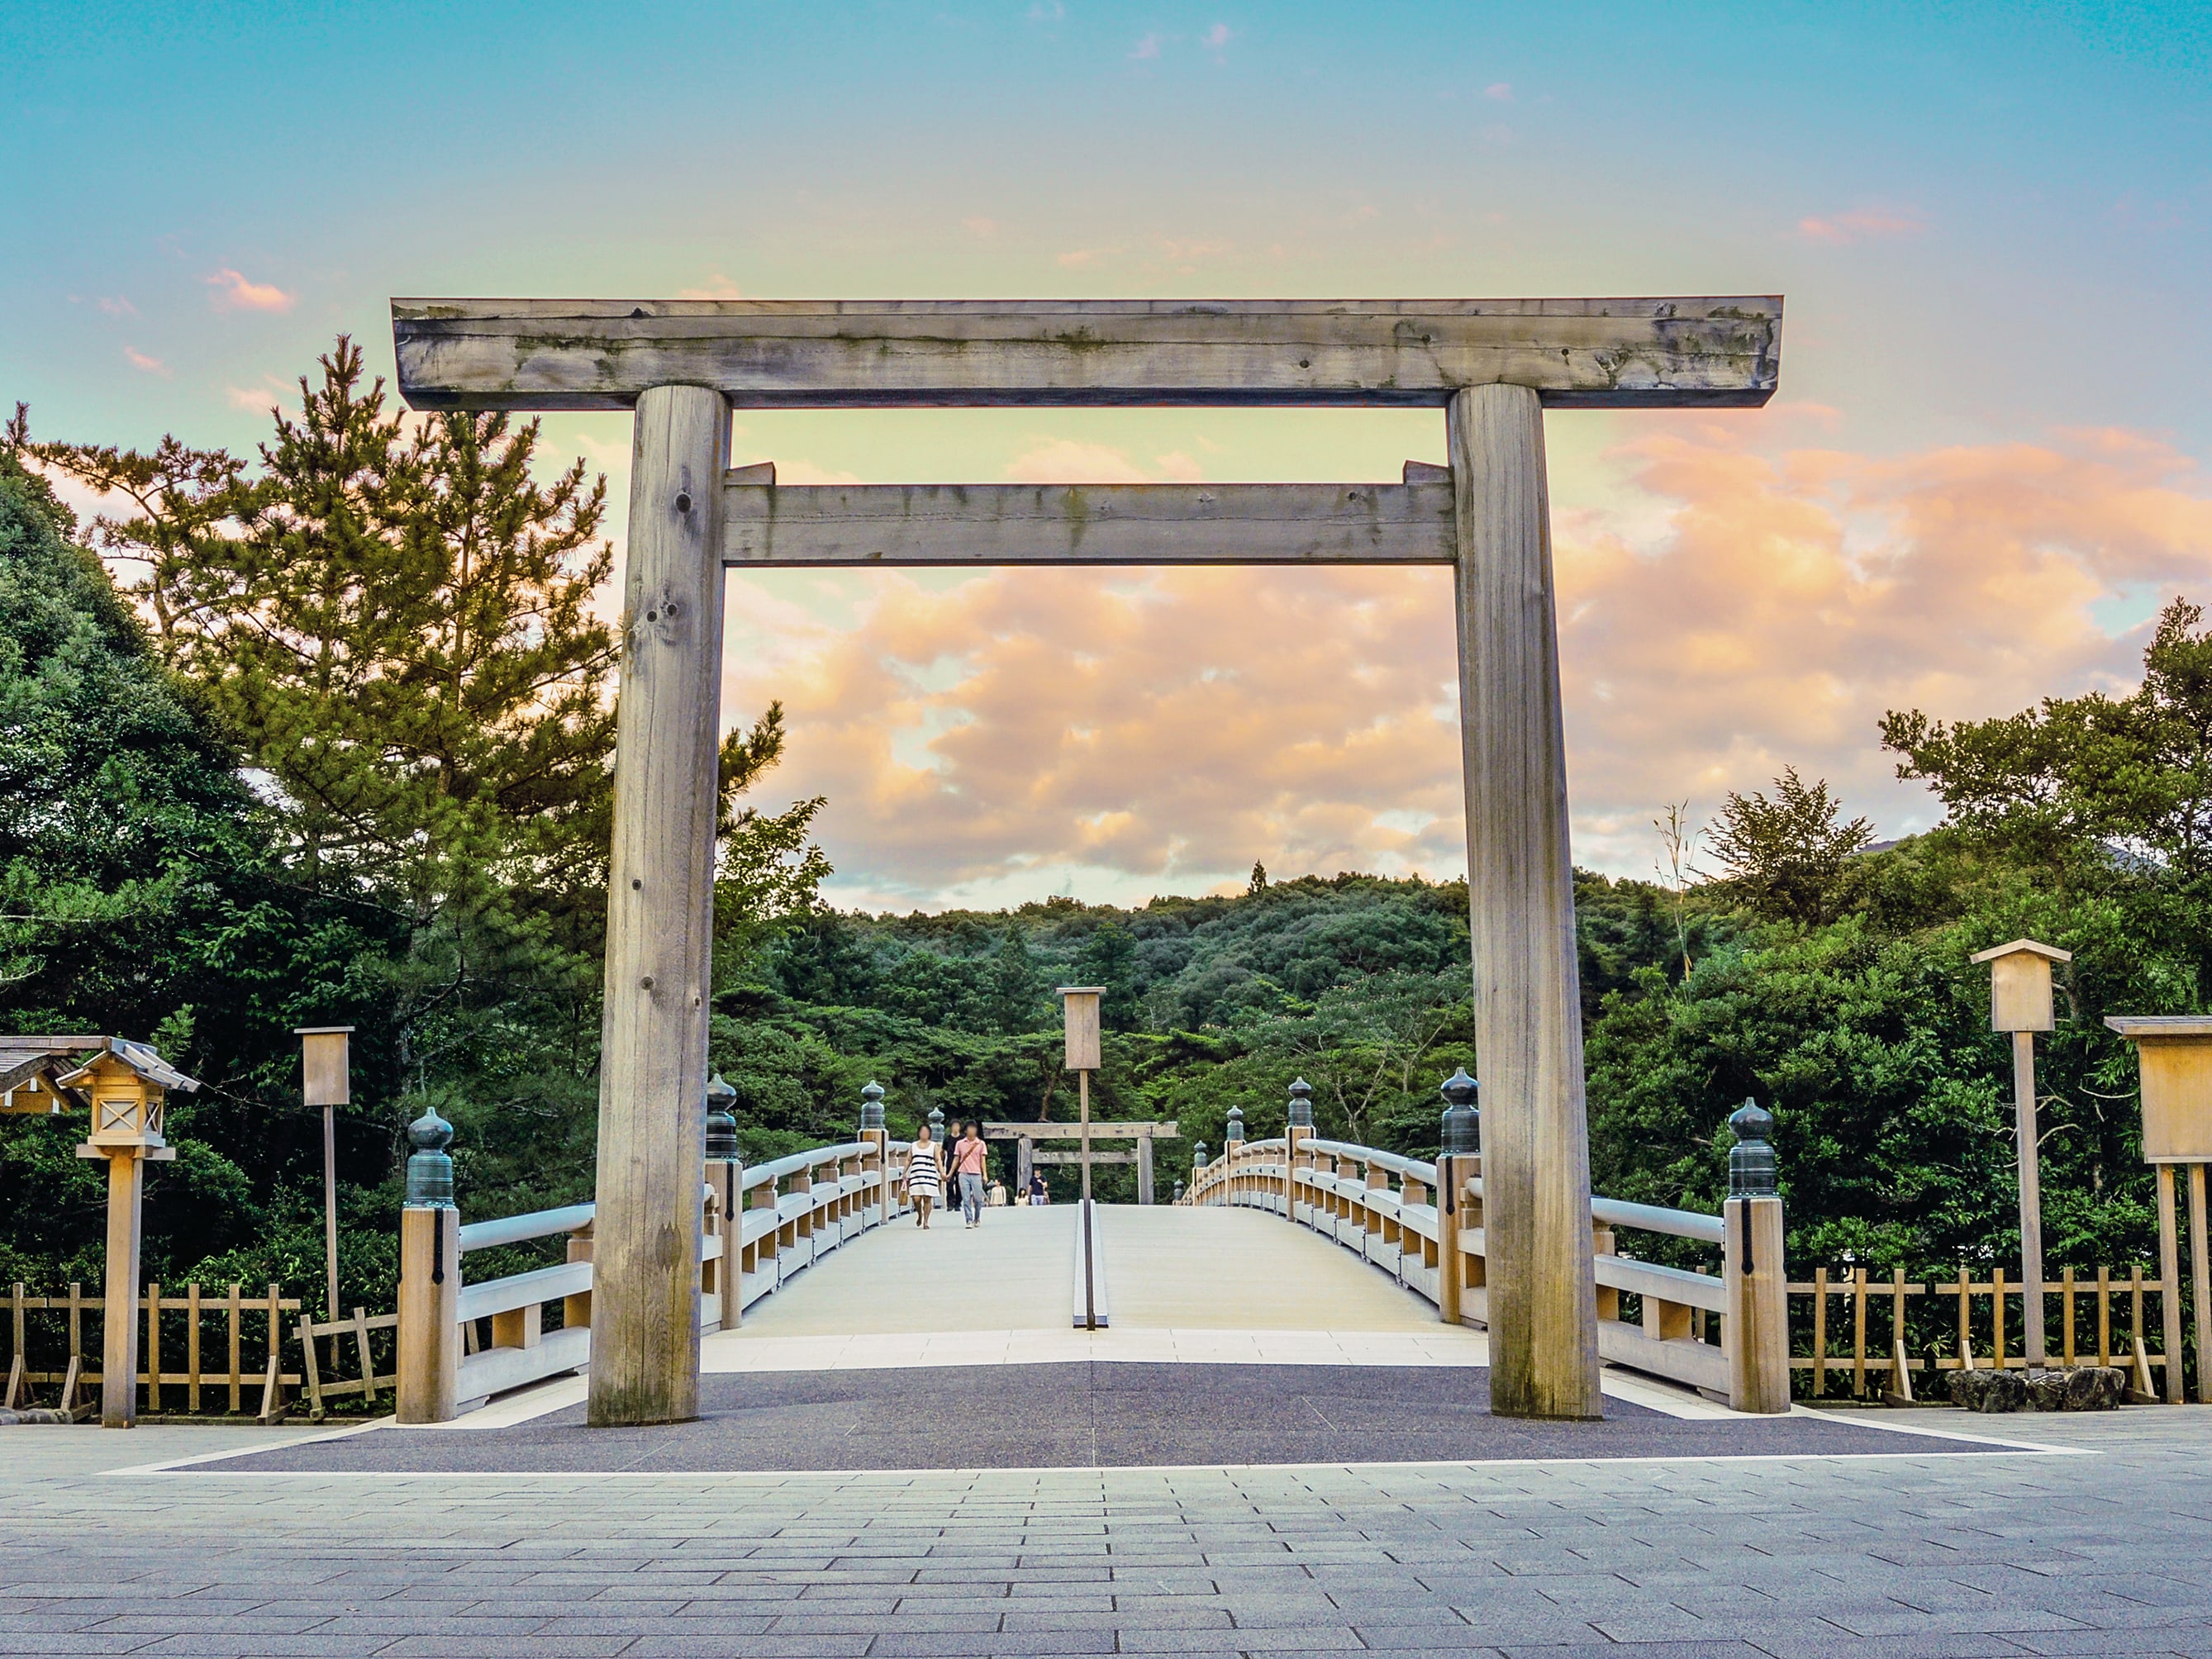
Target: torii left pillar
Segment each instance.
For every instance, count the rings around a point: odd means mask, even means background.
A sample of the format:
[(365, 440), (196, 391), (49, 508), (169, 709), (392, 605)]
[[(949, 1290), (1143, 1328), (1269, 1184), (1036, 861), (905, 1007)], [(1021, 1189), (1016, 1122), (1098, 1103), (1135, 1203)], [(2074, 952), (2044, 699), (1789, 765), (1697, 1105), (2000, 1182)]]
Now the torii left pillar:
[(594, 1427), (675, 1422), (696, 1416), (699, 1358), (700, 1238), (723, 604), (723, 489), (732, 425), (727, 401), (718, 391), (691, 386), (658, 386), (641, 392), (636, 404), (623, 610), (601, 1070), (588, 1420)]

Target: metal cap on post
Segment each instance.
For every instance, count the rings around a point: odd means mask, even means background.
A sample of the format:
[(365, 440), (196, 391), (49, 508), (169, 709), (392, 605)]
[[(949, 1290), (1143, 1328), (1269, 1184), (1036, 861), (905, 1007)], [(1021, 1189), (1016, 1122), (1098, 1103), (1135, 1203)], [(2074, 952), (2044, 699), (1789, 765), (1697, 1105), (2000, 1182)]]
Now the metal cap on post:
[(1774, 1150), (1769, 1140), (1773, 1121), (1771, 1115), (1750, 1098), (1727, 1120), (1737, 1144), (1729, 1151), (1729, 1198), (1772, 1197), (1778, 1194), (1778, 1166)]
[(1174, 1183), (1173, 1194), (1173, 1201), (1179, 1204), (1184, 1196), (1185, 1186), (1182, 1181), (1178, 1180)]
[(407, 1162), (404, 1208), (454, 1209), (453, 1163), (447, 1150), (453, 1137), (453, 1127), (432, 1108), (409, 1125), (408, 1135), (416, 1150)]
[(1224, 1132), (1224, 1151), (1232, 1152), (1245, 1139), (1245, 1130), (1241, 1106), (1233, 1105), (1229, 1109)]
[(718, 1072), (712, 1078), (705, 1089), (705, 1159), (714, 1162), (738, 1162), (741, 1157), (735, 1118), (732, 1111), (738, 1092)]
[(863, 1135), (885, 1128), (885, 1119), (883, 1102), (885, 1091), (880, 1084), (872, 1080), (861, 1091), (863, 1100), (860, 1121), (860, 1129)]
[(927, 1116), (932, 1139), (939, 1143), (943, 1143), (945, 1123), (945, 1115), (941, 1108), (933, 1105)]
[(1448, 1103), (1441, 1119), (1441, 1153), (1447, 1155), (1473, 1155), (1480, 1153), (1480, 1121), (1477, 1103), (1480, 1084), (1461, 1066), (1440, 1087), (1440, 1092)]
[(1194, 1143), (1193, 1152), (1193, 1164), (1194, 1175), (1203, 1170), (1207, 1165), (1208, 1162), (1206, 1144), (1201, 1140)]
[(1311, 1101), (1312, 1085), (1301, 1077), (1292, 1082), (1288, 1088), (1289, 1100), (1286, 1110), (1286, 1127), (1310, 1130), (1314, 1125)]

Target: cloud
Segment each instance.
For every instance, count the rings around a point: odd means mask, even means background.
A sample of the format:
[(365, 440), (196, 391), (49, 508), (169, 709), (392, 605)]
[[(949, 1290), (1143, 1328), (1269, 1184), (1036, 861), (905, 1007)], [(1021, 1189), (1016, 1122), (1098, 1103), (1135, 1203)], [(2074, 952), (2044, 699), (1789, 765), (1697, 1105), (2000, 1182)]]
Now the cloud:
[(128, 299), (121, 296), (108, 296), (97, 301), (97, 307), (105, 314), (115, 317), (136, 317), (138, 313), (137, 308)]
[(960, 224), (978, 240), (988, 240), (995, 237), (1000, 227), (998, 222), (994, 219), (978, 215), (963, 218)]
[(219, 307), (227, 309), (282, 312), (290, 309), (296, 297), (274, 284), (252, 283), (236, 270), (225, 267), (203, 280), (216, 292), (210, 297)]
[(1031, 21), (1056, 21), (1064, 19), (1066, 13), (1063, 0), (1035, 0), (1029, 9), (1027, 15)]
[(1200, 465), (1184, 452), (1171, 452), (1158, 456), (1152, 469), (1146, 468), (1121, 449), (1094, 442), (1039, 437), (1006, 466), (1004, 476), (1014, 482), (1043, 483), (1123, 483), (1161, 481), (1198, 482), (1204, 478)]
[(250, 387), (229, 385), (225, 389), (227, 401), (234, 407), (255, 413), (289, 412), (297, 396), (297, 384), (280, 381), (274, 375), (264, 377), (264, 384)]
[(1157, 33), (1148, 33), (1139, 40), (1128, 56), (1132, 60), (1147, 60), (1158, 58), (1162, 44), (1162, 36)]
[(1802, 240), (1826, 246), (1843, 246), (1865, 240), (1916, 235), (1926, 228), (1926, 217), (1914, 209), (1863, 208), (1828, 216), (1808, 216), (1799, 220), (1796, 232)]
[(124, 357), (134, 368), (164, 378), (169, 378), (173, 371), (161, 360), (126, 345), (123, 349)]
[(1493, 101), (1510, 102), (1514, 101), (1514, 92), (1511, 83), (1504, 82), (1498, 82), (1485, 87), (1482, 96)]
[(706, 287), (689, 288), (680, 290), (677, 297), (684, 300), (732, 300), (744, 297), (732, 279), (718, 272)]
[(1120, 252), (1119, 248), (1087, 248), (1066, 251), (1055, 255), (1055, 262), (1065, 268), (1081, 268)]
[(1217, 21), (1200, 37), (1200, 44), (1208, 49), (1218, 52), (1224, 49), (1233, 37), (1233, 32), (1225, 22)]
[[(884, 571), (853, 579), (836, 625), (794, 599), (796, 576), (732, 574), (727, 708), (785, 700), (793, 739), (778, 790), (830, 798), (821, 827), (844, 890), (902, 904), (1054, 885), (1067, 870), (1121, 891), (1197, 891), (1249, 869), (1452, 872), (1464, 869), (1451, 588), (1442, 569), (1274, 568), (998, 571), (945, 585)], [(2012, 712), (2045, 695), (2133, 682), (2142, 629), (2112, 634), (2097, 618), (2122, 599), (2140, 617), (2174, 590), (2212, 599), (2212, 495), (2190, 459), (2156, 440), (2112, 429), (1877, 458), (1826, 448), (1757, 453), (1758, 416), (1668, 417), (1613, 454), (1632, 504), (1556, 512), (1561, 650), (1577, 858), (1585, 865), (1646, 874), (1656, 847), (1648, 820), (1669, 799), (1710, 818), (1726, 789), (1764, 787), (1786, 763), (1825, 778), (1890, 833), (1933, 817), (1925, 792), (1895, 782), (1874, 729), (1885, 708), (1917, 707), (1948, 719)], [(1113, 447), (1045, 438), (1013, 461), (1007, 476), (1132, 479), (1154, 471)]]

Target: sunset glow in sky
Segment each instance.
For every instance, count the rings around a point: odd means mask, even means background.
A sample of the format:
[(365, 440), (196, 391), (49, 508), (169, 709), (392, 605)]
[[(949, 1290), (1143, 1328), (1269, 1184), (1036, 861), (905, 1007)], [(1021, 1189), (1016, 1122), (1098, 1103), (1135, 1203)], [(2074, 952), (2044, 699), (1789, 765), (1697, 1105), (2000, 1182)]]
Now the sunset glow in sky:
[[(345, 331), (388, 373), (392, 295), (1334, 297), (1784, 294), (1782, 392), (1761, 412), (1553, 414), (1548, 423), (1577, 861), (1649, 875), (1666, 802), (1698, 817), (1792, 763), (1895, 835), (1931, 821), (1926, 793), (1894, 781), (1875, 732), (1886, 708), (1977, 717), (2134, 677), (2147, 617), (2177, 591), (2212, 604), (2211, 15), (2202, 4), (1118, 7), (1055, 0), (912, 6), (526, 7), (83, 8), (0, 0), (0, 91), (12, 162), (0, 237), (0, 393), (45, 436), (252, 447), (297, 375)], [(820, 793), (838, 902), (893, 907), (1202, 891), (1247, 872), (1463, 870), (1449, 586), (1440, 569), (741, 574), (731, 578), (726, 717), (783, 699), (793, 736), (775, 799)], [(1164, 410), (737, 414), (736, 460), (775, 459), (783, 481), (1376, 480), (1443, 455), (1441, 412)], [(548, 417), (553, 461), (582, 455), (626, 489), (627, 416)]]

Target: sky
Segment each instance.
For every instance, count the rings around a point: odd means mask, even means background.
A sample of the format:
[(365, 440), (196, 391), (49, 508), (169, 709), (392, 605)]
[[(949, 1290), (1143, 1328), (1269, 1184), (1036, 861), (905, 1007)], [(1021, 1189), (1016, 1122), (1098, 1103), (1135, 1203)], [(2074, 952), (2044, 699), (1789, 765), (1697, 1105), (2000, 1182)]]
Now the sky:
[[(1061, 0), (926, 5), (87, 7), (0, 0), (0, 111), (10, 160), (0, 226), (0, 399), (27, 401), (35, 435), (149, 445), (164, 433), (248, 453), (339, 332), (389, 373), (392, 296), (1408, 298), (1774, 293), (1786, 296), (1779, 395), (1756, 412), (1557, 411), (1547, 417), (1575, 855), (1587, 867), (1650, 877), (1669, 803), (1698, 822), (1793, 765), (1893, 836), (1928, 825), (1937, 806), (1878, 746), (1883, 710), (1975, 719), (2136, 678), (2148, 620), (2174, 594), (2211, 600), (2212, 9), (2198, 5), (1102, 5)], [(1055, 892), (1119, 903), (1242, 884), (1248, 871), (1462, 874), (1465, 862), (1448, 574), (1411, 570), (733, 574), (723, 702), (732, 724), (781, 699), (792, 741), (763, 803), (820, 793), (834, 902), (880, 909), (1006, 904)], [(1371, 481), (1444, 454), (1441, 412), (1161, 410), (737, 413), (734, 460), (775, 459), (781, 481)], [(546, 416), (548, 463), (582, 458), (627, 489), (627, 416)]]

